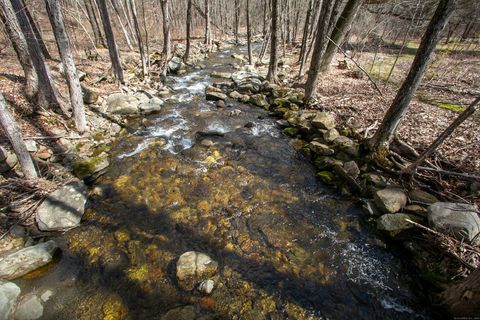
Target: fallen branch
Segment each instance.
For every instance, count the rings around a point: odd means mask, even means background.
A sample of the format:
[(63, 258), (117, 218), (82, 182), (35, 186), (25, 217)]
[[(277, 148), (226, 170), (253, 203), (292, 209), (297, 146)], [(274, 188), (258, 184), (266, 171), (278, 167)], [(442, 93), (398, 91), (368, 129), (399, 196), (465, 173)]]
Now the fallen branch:
[(471, 174), (455, 172), (445, 170), (441, 169), (438, 169), (426, 167), (421, 166), (423, 167), (418, 167), (419, 170), (423, 170), (428, 171), (435, 172), (449, 176), (454, 176), (463, 178), (467, 180), (478, 181), (480, 181), (480, 176), (475, 175)]
[(352, 61), (368, 78), (380, 95), (383, 96), (383, 94), (379, 88), (376, 83), (371, 77), (367, 71), (365, 70), (350, 56), (337, 44), (329, 37), (327, 35), (327, 39), (339, 50), (343, 53), (345, 57), (346, 57)]

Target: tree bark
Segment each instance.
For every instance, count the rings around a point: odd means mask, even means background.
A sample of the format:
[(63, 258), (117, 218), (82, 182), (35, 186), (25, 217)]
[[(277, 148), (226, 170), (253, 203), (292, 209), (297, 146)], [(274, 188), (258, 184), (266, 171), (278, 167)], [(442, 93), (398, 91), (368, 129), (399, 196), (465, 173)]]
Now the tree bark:
[(7, 105), (6, 101), (0, 92), (0, 123), (3, 129), (13, 148), (22, 168), (22, 172), (23, 172), (26, 179), (33, 179), (38, 178), (37, 172), (34, 165), (30, 155), (24, 142), (19, 128), (16, 123), (15, 120), (9, 111)]
[(184, 59), (185, 64), (188, 61), (190, 53), (191, 39), (191, 30), (192, 10), (192, 0), (188, 0), (187, 9), (186, 28), (186, 49)]
[(237, 46), (239, 43), (239, 26), (240, 22), (239, 21), (240, 11), (239, 6), (240, 8), (239, 1), (240, 0), (236, 0), (234, 1), (235, 9), (234, 7), (235, 21), (235, 39)]
[(277, 76), (278, 70), (278, 13), (279, 5), (278, 0), (272, 0), (272, 12), (271, 35), (271, 40), (270, 59), (267, 77), (268, 82), (277, 83), (278, 81), (278, 74)]
[[(335, 26), (332, 32), (331, 39), (340, 46), (357, 13), (361, 5), (363, 0), (349, 0), (346, 5)], [(320, 69), (321, 72), (328, 72), (330, 66), (335, 54), (336, 50), (336, 46), (330, 41), (327, 46), (327, 48), (322, 58)]]
[(441, 0), (438, 5), (434, 15), (431, 20), (424, 35), (423, 36), (418, 50), (409, 72), (390, 107), (383, 119), (379, 128), (370, 142), (370, 147), (373, 153), (380, 154), (387, 150), (395, 134), (397, 129), (407, 110), (410, 102), (414, 95), (428, 67), (428, 63), (446, 25), (454, 10), (456, 2), (455, 0)]
[(117, 46), (115, 40), (110, 20), (108, 10), (106, 4), (106, 0), (99, 0), (97, 2), (104, 30), (104, 32), (107, 42), (114, 75), (117, 81), (124, 84), (123, 70), (121, 64)]
[(25, 91), (26, 97), (32, 101), (38, 92), (38, 78), (29, 55), (27, 43), (25, 38), (15, 16), (13, 9), (7, 0), (0, 0), (0, 18), (4, 25), (8, 36), (16, 53), (18, 59), (23, 69), (26, 82)]
[[(59, 106), (65, 112), (57, 97), (57, 93), (53, 84), (47, 64), (46, 64), (39, 45), (25, 12), (22, 2), (19, 0), (11, 0), (11, 7), (16, 13), (17, 20), (27, 43), (29, 55), (38, 78), (38, 101), (41, 106), (46, 108)], [(10, 7), (7, 0), (2, 0), (4, 6)]]
[(87, 129), (82, 93), (82, 91), (73, 58), (68, 38), (65, 29), (63, 17), (59, 5), (58, 0), (46, 0), (47, 10), (56, 40), (60, 56), (62, 61), (65, 74), (67, 81), (74, 118), (77, 130), (80, 133), (84, 133)]
[(98, 46), (106, 47), (105, 41), (100, 29), (99, 24), (97, 18), (95, 14), (95, 11), (93, 6), (91, 0), (84, 0), (85, 5), (89, 21), (94, 35), (95, 41), (95, 45)]
[(128, 46), (129, 50), (133, 50), (133, 48), (131, 40), (127, 30), (125, 27), (120, 14), (120, 11), (115, 1), (116, 0), (110, 0), (111, 4), (115, 12), (116, 18), (117, 16), (118, 23), (120, 26), (122, 30), (122, 33)]
[(309, 101), (313, 99), (316, 93), (317, 86), (320, 69), (321, 57), (322, 57), (328, 43), (327, 37), (329, 20), (332, 13), (335, 2), (334, 0), (323, 0), (320, 18), (317, 29), (317, 33), (310, 66), (310, 70), (308, 74), (308, 78), (306, 83), (305, 96), (306, 101)]
[(211, 47), (211, 34), (210, 15), (210, 0), (205, 0), (205, 39), (204, 41), (207, 46), (209, 51), (210, 51)]
[(308, 4), (307, 9), (304, 27), (303, 32), (302, 42), (298, 62), (304, 61), (303, 60), (303, 58), (306, 53), (306, 47), (308, 39), (310, 21), (311, 19), (311, 15), (313, 8), (313, 0), (309, 0)]
[(252, 45), (251, 43), (252, 39), (251, 29), (250, 12), (250, 0), (246, 0), (246, 10), (247, 30), (247, 38), (248, 54), (249, 64), (252, 65), (253, 65)]
[(169, 9), (169, 5), (168, 0), (161, 0), (161, 6), (163, 18), (163, 53), (166, 58), (166, 61), (168, 61), (171, 55), (171, 47), (170, 24)]
[(141, 33), (136, 10), (136, 5), (134, 0), (129, 0), (130, 4), (131, 12), (134, 24), (134, 27), (135, 31), (138, 41), (138, 46), (140, 53), (142, 65), (142, 71), (144, 78), (148, 77), (149, 72), (148, 71), (147, 59)]

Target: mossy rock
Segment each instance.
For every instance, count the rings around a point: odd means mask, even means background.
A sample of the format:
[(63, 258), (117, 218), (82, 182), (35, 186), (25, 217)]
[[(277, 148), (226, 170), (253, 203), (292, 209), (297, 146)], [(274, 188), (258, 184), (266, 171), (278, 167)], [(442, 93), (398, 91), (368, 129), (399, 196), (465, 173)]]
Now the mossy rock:
[(91, 157), (93, 158), (80, 159), (73, 163), (73, 171), (74, 175), (81, 179), (89, 179), (93, 178), (94, 179), (100, 175), (102, 171), (108, 167), (109, 163), (107, 157)]
[(273, 110), (275, 111), (273, 111), (276, 116), (280, 116), (284, 117), (282, 116), (287, 113), (289, 110), (288, 108), (284, 107), (279, 107), (275, 109)]
[(299, 133), (299, 129), (298, 129), (294, 127), (288, 127), (284, 129), (283, 128), (283, 132), (289, 136), (294, 137), (298, 135)]
[(325, 184), (332, 185), (334, 184), (335, 176), (332, 172), (328, 171), (321, 171), (317, 173), (316, 176), (322, 180)]
[(290, 101), (286, 98), (275, 98), (273, 101), (273, 103), (274, 105), (279, 107), (282, 108), (288, 107), (290, 105)]

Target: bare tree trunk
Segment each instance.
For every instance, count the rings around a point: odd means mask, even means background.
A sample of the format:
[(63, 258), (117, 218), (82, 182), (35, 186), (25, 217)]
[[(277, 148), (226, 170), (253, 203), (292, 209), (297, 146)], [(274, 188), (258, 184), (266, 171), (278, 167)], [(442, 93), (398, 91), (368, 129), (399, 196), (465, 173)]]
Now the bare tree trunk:
[(121, 64), (119, 55), (112, 28), (106, 4), (106, 0), (98, 0), (98, 8), (100, 12), (102, 22), (104, 30), (104, 32), (107, 42), (114, 75), (117, 81), (123, 84), (124, 80), (123, 75), (123, 70)]
[[(363, 0), (349, 0), (346, 5), (336, 24), (332, 33), (331, 39), (340, 46), (347, 32), (361, 5)], [(331, 42), (329, 42), (326, 50), (322, 58), (320, 69), (321, 72), (327, 72), (337, 50), (335, 45)]]
[(299, 58), (300, 65), (299, 72), (298, 76), (301, 77), (303, 76), (303, 69), (306, 62), (307, 54), (308, 50), (307, 45), (308, 47), (308, 40), (310, 32), (309, 30), (310, 26), (312, 23), (313, 0), (309, 0), (306, 16), (303, 33), (301, 49), (300, 51)]
[(428, 67), (428, 63), (435, 48), (448, 21), (454, 10), (456, 2), (455, 0), (441, 0), (423, 36), (418, 50), (407, 77), (398, 91), (396, 96), (385, 116), (379, 128), (370, 142), (370, 147), (373, 152), (378, 154), (383, 153), (388, 149), (396, 131), (408, 108), (409, 104), (415, 93)]
[(307, 102), (313, 99), (316, 93), (317, 86), (320, 69), (321, 58), (328, 44), (327, 36), (328, 30), (328, 26), (330, 18), (335, 2), (334, 0), (324, 0), (322, 4), (322, 10), (320, 18), (317, 29), (317, 34), (315, 38), (315, 43), (312, 56), (308, 78), (306, 83), (305, 94), (305, 98)]
[[(18, 23), (26, 40), (28, 49), (29, 55), (38, 78), (38, 100), (40, 105), (46, 108), (58, 106), (62, 108), (63, 107), (58, 100), (57, 94), (46, 63), (43, 56), (39, 45), (24, 10), (23, 4), (18, 0), (11, 0), (11, 6), (12, 10), (15, 10)], [(10, 7), (10, 5), (7, 0), (2, 0), (2, 4), (7, 7)], [(62, 109), (64, 113), (67, 111)]]
[(93, 8), (91, 0), (84, 0), (85, 5), (89, 21), (93, 31), (95, 40), (95, 45), (98, 46), (106, 47), (105, 41), (100, 29), (98, 21), (96, 16), (95, 13), (94, 6)]
[(252, 38), (251, 31), (250, 11), (250, 0), (246, 0), (246, 10), (247, 30), (247, 38), (248, 54), (249, 64), (252, 65), (253, 65), (253, 60), (251, 38)]
[(211, 48), (211, 35), (210, 16), (210, 0), (205, 0), (205, 44), (207, 45), (209, 52)]
[(117, 18), (119, 24), (122, 30), (122, 33), (126, 41), (127, 45), (130, 50), (133, 50), (132, 42), (131, 41), (126, 28), (125, 27), (121, 17), (120, 12), (115, 1), (116, 0), (111, 0), (112, 7), (114, 8), (115, 14)]
[(267, 80), (273, 83), (278, 83), (278, 47), (278, 12), (279, 7), (278, 0), (272, 0), (272, 13), (271, 36), (271, 40), (270, 59), (267, 77)]
[(169, 5), (168, 0), (161, 0), (161, 6), (163, 18), (163, 53), (166, 58), (166, 61), (170, 60), (171, 52), (170, 26)]
[(82, 93), (82, 91), (73, 58), (68, 38), (65, 29), (63, 17), (59, 5), (58, 0), (46, 0), (47, 10), (56, 40), (58, 48), (62, 61), (65, 74), (68, 84), (73, 113), (77, 130), (80, 133), (84, 133), (87, 129), (84, 107)]
[(134, 24), (134, 27), (138, 41), (138, 45), (140, 53), (142, 65), (142, 71), (144, 78), (148, 77), (148, 72), (147, 59), (141, 33), (136, 10), (136, 5), (134, 0), (129, 0), (130, 4), (131, 12)]
[(190, 53), (191, 30), (192, 10), (192, 0), (188, 0), (187, 10), (186, 29), (186, 49), (184, 59), (185, 64), (188, 61)]
[(9, 38), (16, 53), (18, 59), (23, 69), (26, 81), (25, 92), (27, 98), (32, 101), (38, 92), (38, 78), (29, 56), (28, 48), (26, 40), (18, 23), (11, 5), (7, 5), (5, 0), (0, 0), (0, 18), (4, 25)]
[(405, 171), (406, 173), (413, 174), (415, 173), (419, 165), (423, 163), (426, 158), (430, 157), (432, 153), (436, 151), (436, 150), (454, 131), (457, 128), (467, 119), (474, 113), (477, 111), (480, 100), (480, 96), (471, 103), (467, 109), (463, 112), (451, 123), (449, 127), (445, 129), (443, 133), (421, 154), (416, 161), (409, 166)]
[(45, 59), (51, 59), (51, 56), (48, 50), (41, 34), (29, 10), (24, 1), (25, 0), (20, 0), (23, 9), (35, 36), (36, 40), (37, 40), (43, 55)]
[(480, 310), (480, 268), (478, 268), (469, 275), (468, 277), (458, 284), (452, 286), (440, 294), (440, 301), (442, 304), (449, 312), (452, 316), (465, 319), (478, 317)]
[(237, 46), (239, 43), (239, 27), (240, 21), (239, 23), (240, 9), (239, 0), (235, 0), (234, 2), (235, 8), (234, 7), (235, 21), (235, 39)]
[(0, 123), (7, 137), (12, 145), (16, 155), (20, 163), (22, 170), (26, 179), (33, 179), (38, 178), (37, 172), (34, 165), (30, 155), (24, 142), (19, 128), (16, 123), (15, 120), (9, 111), (7, 105), (6, 101), (0, 92)]

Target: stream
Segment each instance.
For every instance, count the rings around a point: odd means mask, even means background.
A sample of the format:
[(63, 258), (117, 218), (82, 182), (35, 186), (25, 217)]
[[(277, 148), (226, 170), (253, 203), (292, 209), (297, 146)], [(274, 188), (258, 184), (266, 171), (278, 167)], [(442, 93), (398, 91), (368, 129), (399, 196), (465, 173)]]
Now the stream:
[[(362, 220), (363, 211), (352, 201), (337, 194), (315, 177), (315, 168), (299, 151), (299, 142), (284, 135), (276, 123), (263, 109), (228, 100), (225, 108), (217, 108), (214, 103), (205, 100), (204, 89), (215, 81), (209, 76), (213, 72), (233, 72), (231, 53), (245, 53), (243, 47), (212, 54), (204, 63), (207, 67), (178, 76), (169, 76), (166, 84), (176, 91), (159, 112), (134, 125), (135, 132), (120, 137), (112, 148), (109, 171), (97, 180), (81, 226), (56, 238), (63, 253), (37, 277), (33, 273), (20, 284), (38, 292), (49, 290), (53, 293), (45, 307), (43, 319), (425, 319), (432, 317), (422, 299), (414, 293), (419, 289), (399, 258), (380, 246), (374, 234)], [(179, 289), (175, 274), (176, 261), (181, 254), (193, 250), (207, 254), (220, 264), (214, 278), (215, 288), (210, 295)]]

